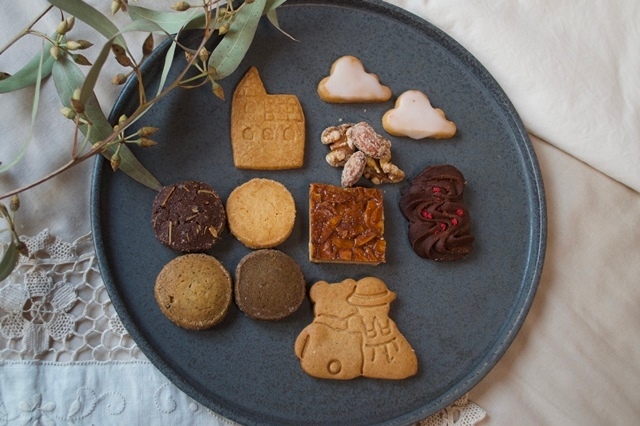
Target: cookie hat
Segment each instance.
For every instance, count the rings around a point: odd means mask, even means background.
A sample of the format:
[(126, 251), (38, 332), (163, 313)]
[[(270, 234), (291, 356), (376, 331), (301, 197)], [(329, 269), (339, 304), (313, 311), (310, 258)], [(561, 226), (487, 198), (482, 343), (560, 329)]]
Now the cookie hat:
[(367, 277), (358, 281), (356, 285), (355, 292), (348, 298), (348, 302), (353, 305), (366, 307), (384, 305), (389, 303), (396, 299), (396, 295), (394, 292), (389, 290), (383, 281), (374, 277)]

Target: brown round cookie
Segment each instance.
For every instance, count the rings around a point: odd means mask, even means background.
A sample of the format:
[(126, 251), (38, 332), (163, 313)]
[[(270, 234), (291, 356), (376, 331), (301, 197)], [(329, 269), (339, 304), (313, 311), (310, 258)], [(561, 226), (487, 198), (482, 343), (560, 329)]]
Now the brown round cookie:
[(262, 249), (275, 247), (285, 241), (291, 233), (294, 226), (296, 211), (294, 200), (291, 194), (285, 186), (273, 180), (260, 178), (255, 178), (235, 188), (227, 199), (226, 208), (229, 228), (232, 234), (247, 247), (254, 249)]
[(265, 249), (252, 252), (244, 257), (239, 263), (236, 269), (236, 278), (234, 286), (236, 304), (246, 315), (254, 319), (265, 320), (277, 320), (287, 317), (298, 309), (304, 300), (306, 287), (304, 278), (300, 267), (293, 259), (281, 251), (269, 249)]
[(162, 312), (174, 323), (184, 328), (197, 330), (209, 328), (218, 323), (226, 316), (231, 301), (232, 289), (232, 283), (230, 275), (221, 263), (213, 257), (205, 254), (187, 254), (178, 257), (166, 264), (157, 277), (154, 290), (155, 298)]
[(174, 250), (182, 252), (198, 252), (208, 250), (219, 241), (226, 222), (226, 213), (220, 196), (209, 186), (201, 182), (193, 181), (186, 181), (162, 188), (155, 198), (152, 209), (152, 223), (155, 234), (159, 241)]

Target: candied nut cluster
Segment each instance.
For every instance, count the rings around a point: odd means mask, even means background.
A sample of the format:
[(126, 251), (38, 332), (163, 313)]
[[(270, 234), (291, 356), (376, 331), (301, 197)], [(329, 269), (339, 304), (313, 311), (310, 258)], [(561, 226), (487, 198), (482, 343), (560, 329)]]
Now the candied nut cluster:
[(331, 185), (314, 183), (310, 185), (309, 198), (309, 220), (310, 224), (309, 253), (309, 260), (318, 263), (346, 263), (377, 264), (385, 262), (386, 242), (384, 238), (384, 210), (382, 193), (379, 189), (362, 187), (348, 188), (343, 188)]
[(334, 167), (343, 167), (341, 183), (344, 188), (353, 186), (362, 175), (375, 184), (401, 182), (405, 177), (404, 172), (391, 162), (391, 142), (379, 134), (366, 122), (361, 122), (356, 124), (343, 124), (326, 128), (321, 135), (321, 142), (329, 146), (330, 150), (326, 157), (327, 163)]
[(325, 129), (321, 135), (321, 142), (325, 145), (329, 145), (330, 151), (326, 156), (326, 160), (332, 167), (342, 167), (348, 159), (355, 151), (355, 149), (350, 147), (347, 141), (346, 131), (354, 125), (349, 123), (350, 124), (342, 124), (338, 126), (332, 126)]

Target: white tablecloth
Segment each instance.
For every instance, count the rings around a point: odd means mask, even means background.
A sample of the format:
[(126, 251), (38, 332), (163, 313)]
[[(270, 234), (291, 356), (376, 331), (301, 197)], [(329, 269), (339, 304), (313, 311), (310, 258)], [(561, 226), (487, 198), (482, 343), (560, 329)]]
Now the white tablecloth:
[[(571, 425), (636, 424), (640, 414), (640, 199), (640, 55), (637, 44), (640, 37), (640, 3), (633, 0), (610, 1), (514, 1), (396, 0), (392, 1), (440, 27), (471, 51), (489, 70), (510, 97), (531, 135), (542, 171), (548, 204), (548, 231), (547, 254), (539, 289), (523, 328), (500, 362), (470, 393), (470, 398), (487, 411), (486, 425)], [(124, 412), (140, 421), (148, 416), (175, 424), (209, 424), (217, 418), (181, 394), (146, 361), (117, 361), (143, 358), (124, 334), (100, 335), (101, 342), (82, 342), (87, 348), (74, 359), (65, 359), (66, 348), (57, 348), (61, 358), (39, 362), (18, 359), (5, 338), (0, 367), (0, 422), (39, 418), (44, 425), (47, 421), (110, 424)], [(91, 167), (90, 161), (24, 194), (18, 217), (19, 233), (34, 237), (46, 229), (63, 242), (82, 244), (89, 229), (89, 186)], [(0, 193), (34, 179), (68, 157), (71, 128), (57, 113), (58, 100), (51, 80), (44, 83), (39, 114), (33, 130), (33, 140), (21, 165), (0, 176)], [(7, 162), (16, 154), (29, 129), (32, 88), (0, 96), (0, 161)], [(14, 2), (0, 14), (0, 45), (20, 30), (47, 4), (42, 1)], [(20, 43), (0, 57), (0, 70), (12, 73), (36, 52), (32, 45)], [(68, 262), (82, 279), (92, 280), (97, 271), (91, 255)], [(108, 84), (100, 84), (96, 91), (107, 113), (120, 90)], [(100, 290), (93, 296), (105, 322), (114, 312)], [(77, 37), (97, 39), (95, 34), (79, 25)], [(48, 31), (57, 19), (51, 15), (39, 27)], [(55, 389), (66, 383), (75, 391), (58, 395)], [(109, 15), (109, 1), (91, 2)], [(129, 398), (118, 389), (120, 384), (141, 397)], [(111, 63), (111, 74), (120, 69)], [(140, 0), (139, 5), (158, 3)], [(95, 47), (87, 56), (98, 55)]]

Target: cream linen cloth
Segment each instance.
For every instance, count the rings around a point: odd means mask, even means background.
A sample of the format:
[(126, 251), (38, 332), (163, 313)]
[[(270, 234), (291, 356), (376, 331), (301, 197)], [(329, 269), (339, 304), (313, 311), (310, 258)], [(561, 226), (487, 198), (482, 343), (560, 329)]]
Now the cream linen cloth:
[(640, 190), (640, 55), (637, 44), (640, 39), (640, 3), (636, 1), (574, 0), (472, 1), (454, 0), (392, 0), (397, 4), (432, 22), (457, 40), (482, 62), (507, 93), (530, 132), (639, 192)]
[[(547, 254), (539, 290), (521, 332), (498, 365), (471, 392), (469, 397), (489, 413), (483, 425), (573, 425), (636, 424), (640, 416), (640, 226), (640, 65), (639, 37), (640, 3), (635, 0), (605, 1), (526, 1), (392, 0), (448, 32), (480, 60), (508, 94), (531, 134), (540, 163), (548, 201), (548, 236)], [(89, 188), (91, 164), (87, 163), (24, 195), (19, 218), (20, 232), (31, 236), (46, 228), (70, 241), (89, 231)], [(71, 128), (56, 113), (58, 103), (51, 80), (44, 83), (40, 115), (33, 131), (33, 142), (23, 163), (9, 174), (0, 175), (0, 190), (4, 191), (46, 173), (58, 157), (59, 165), (67, 158)], [(27, 133), (31, 106), (25, 93), (0, 95), (0, 161), (10, 160)], [(0, 45), (10, 38), (47, 4), (42, 1), (14, 2), (0, 14)], [(35, 52), (16, 48), (0, 57), (0, 70), (12, 72)], [(107, 113), (119, 91), (107, 83), (96, 88)], [(109, 1), (93, 0), (93, 4), (108, 14)], [(90, 30), (79, 28), (78, 36), (96, 39)], [(0, 366), (0, 396), (11, 392), (3, 383)], [(43, 391), (32, 377), (33, 393)], [(119, 68), (111, 63), (107, 72), (114, 74)], [(147, 364), (137, 374), (148, 375)], [(140, 0), (139, 5), (159, 4)]]

